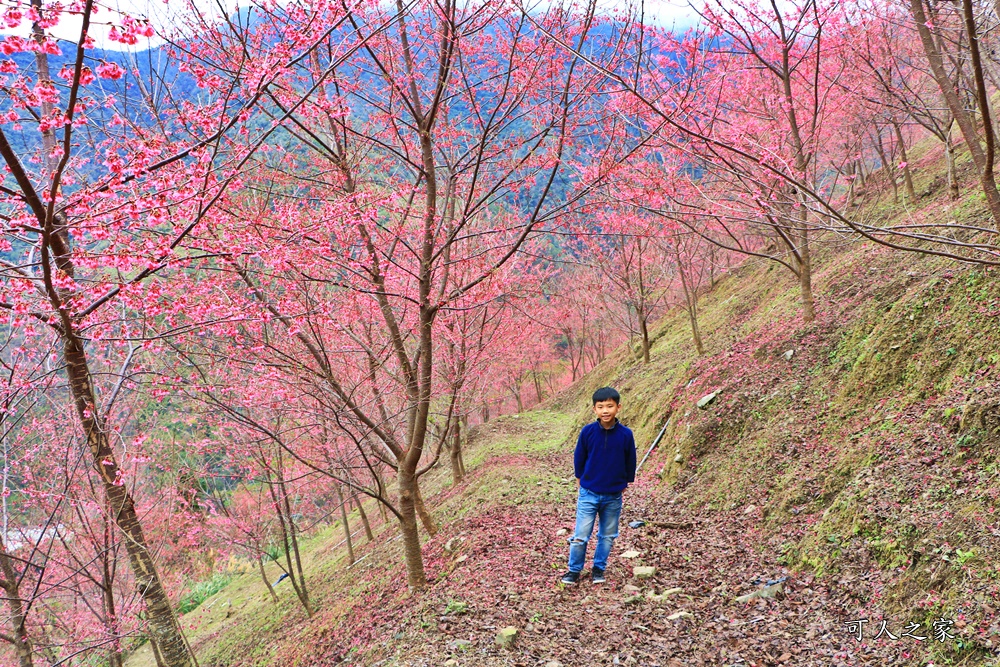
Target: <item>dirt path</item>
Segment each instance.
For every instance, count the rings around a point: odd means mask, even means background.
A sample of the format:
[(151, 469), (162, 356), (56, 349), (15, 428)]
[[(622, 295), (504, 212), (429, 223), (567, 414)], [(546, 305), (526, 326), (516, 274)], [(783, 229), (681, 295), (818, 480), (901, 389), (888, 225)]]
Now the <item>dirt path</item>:
[[(566, 501), (492, 508), (449, 527), (448, 534), (427, 547), (429, 560), (444, 565), (438, 582), (422, 602), (418, 627), (411, 627), (397, 658), (384, 664), (427, 665), (565, 665), (630, 664), (678, 667), (682, 665), (924, 665), (914, 654), (926, 647), (914, 639), (884, 640), (874, 647), (855, 640), (846, 627), (859, 589), (792, 576), (777, 563), (776, 552), (758, 553), (752, 545), (753, 516), (703, 517), (679, 511), (639, 488), (626, 491), (621, 532), (613, 551), (606, 585), (593, 585), (585, 578), (578, 586), (564, 587), (556, 581), (565, 570), (568, 536), (559, 530), (573, 531), (574, 507)], [(741, 604), (733, 598), (757, 589), (753, 581), (765, 582), (787, 576), (784, 600), (763, 599)], [(509, 625), (520, 630), (514, 649), (500, 649), (494, 644), (497, 631)], [(633, 579), (633, 565), (652, 565), (658, 571), (652, 579)], [(690, 529), (663, 528), (651, 525), (651, 521), (691, 523)], [(656, 602), (646, 596), (678, 588), (682, 590)], [(637, 517), (647, 520), (647, 526), (631, 530), (626, 524)], [(866, 637), (880, 626), (874, 619), (865, 628)], [(453, 537), (451, 554), (440, 546)], [(628, 551), (640, 552), (636, 559), (621, 558)], [(565, 482), (566, 498), (574, 486)]]

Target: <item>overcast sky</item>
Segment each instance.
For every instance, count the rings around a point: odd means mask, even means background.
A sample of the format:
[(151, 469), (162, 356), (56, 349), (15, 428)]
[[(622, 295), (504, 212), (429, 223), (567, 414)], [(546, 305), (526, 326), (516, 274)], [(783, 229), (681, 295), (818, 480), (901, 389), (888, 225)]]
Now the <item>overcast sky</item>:
[[(125, 12), (137, 17), (147, 17), (158, 31), (169, 33), (177, 27), (179, 14), (189, 10), (188, 0), (100, 0), (101, 9), (92, 19), (91, 35), (99, 47), (110, 49), (122, 49), (122, 45), (108, 41), (107, 36), (111, 26), (118, 21), (119, 12)], [(647, 22), (680, 30), (691, 26), (695, 21), (696, 17), (687, 0), (644, 0), (643, 10)], [(77, 41), (80, 30), (80, 18), (67, 16), (53, 31), (57, 38)], [(232, 0), (194, 0), (204, 13), (217, 14), (224, 10), (232, 13), (237, 6), (245, 3)], [(599, 0), (605, 11), (622, 11), (626, 5), (620, 0)], [(26, 23), (16, 30), (0, 30), (0, 34), (17, 33), (27, 35), (29, 27)], [(133, 50), (142, 50), (150, 45), (148, 39), (128, 49)], [(627, 0), (637, 10), (641, 0)], [(0, 0), (0, 5), (7, 3)]]

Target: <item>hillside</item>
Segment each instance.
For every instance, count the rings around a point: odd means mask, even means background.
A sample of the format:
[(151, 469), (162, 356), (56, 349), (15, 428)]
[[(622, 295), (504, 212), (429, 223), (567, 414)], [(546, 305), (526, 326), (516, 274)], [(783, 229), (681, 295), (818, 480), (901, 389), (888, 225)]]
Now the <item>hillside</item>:
[[(995, 664), (1000, 633), (1000, 566), (996, 440), (1000, 435), (1000, 393), (997, 389), (1000, 286), (996, 271), (958, 265), (931, 257), (897, 254), (870, 244), (822, 250), (816, 260), (817, 321), (804, 326), (798, 315), (796, 284), (781, 268), (753, 260), (722, 281), (702, 299), (701, 322), (708, 354), (694, 357), (685, 314), (675, 311), (656, 325), (650, 364), (623, 348), (563, 394), (529, 412), (497, 419), (475, 430), (469, 443), (467, 483), (450, 489), (444, 468), (433, 472), (425, 493), (442, 530), (423, 547), (432, 588), (418, 597), (407, 594), (398, 540), (361, 546), (358, 565), (346, 570), (333, 530), (306, 543), (306, 569), (318, 612), (307, 619), (289, 589), (277, 588), (282, 603), (272, 604), (256, 573), (245, 573), (182, 620), (202, 665), (464, 665), (721, 664), (856, 665)], [(566, 536), (574, 517), (571, 453), (577, 429), (589, 419), (589, 392), (607, 383), (623, 394), (623, 421), (634, 429), (642, 455), (669, 416), (664, 438), (629, 491), (606, 587), (565, 588), (555, 582), (565, 568)], [(919, 212), (885, 205), (884, 215), (980, 217), (980, 200), (966, 187), (967, 200), (921, 199)], [(929, 144), (914, 150), (919, 191), (936, 189), (941, 157)], [(736, 598), (783, 577), (783, 598), (736, 602)], [(520, 629), (513, 649), (498, 648), (494, 637), (507, 625)], [(634, 564), (656, 566), (652, 579), (632, 578)], [(132, 667), (154, 664), (142, 650), (127, 663)], [(847, 622), (861, 619), (864, 640), (856, 640)], [(898, 639), (873, 639), (883, 623)], [(717, 397), (702, 410), (695, 403), (712, 392)], [(647, 521), (643, 528), (626, 527), (634, 518)]]

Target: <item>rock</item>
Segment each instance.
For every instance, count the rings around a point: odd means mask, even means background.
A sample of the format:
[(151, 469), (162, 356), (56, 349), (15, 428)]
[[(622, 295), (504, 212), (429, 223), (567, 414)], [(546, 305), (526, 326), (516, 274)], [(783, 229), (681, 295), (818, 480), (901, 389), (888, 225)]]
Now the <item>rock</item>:
[(463, 554), (459, 556), (455, 559), (456, 564), (457, 563), (461, 563), (466, 561), (468, 557), (467, 555)]
[(682, 588), (677, 587), (666, 590), (660, 594), (656, 594), (652, 591), (647, 592), (647, 597), (652, 601), (660, 603), (665, 602), (675, 595), (682, 592)]
[(682, 455), (678, 453), (678, 454), (675, 455), (674, 460), (675, 463), (682, 463), (684, 459)]
[(633, 594), (638, 593), (642, 590), (638, 587), (630, 584), (628, 584), (623, 587), (623, 591), (626, 593), (630, 593)]
[(560, 528), (560, 529), (556, 531), (556, 536), (563, 536), (567, 534), (568, 530), (564, 528)]
[(444, 667), (455, 667), (459, 664), (457, 660), (453, 659), (449, 659), (443, 663)]
[(621, 558), (629, 559), (638, 557), (641, 553), (632, 549), (621, 554)]
[(758, 596), (759, 598), (768, 599), (774, 599), (779, 600), (785, 598), (784, 587), (784, 582), (779, 582), (760, 589)]
[(667, 620), (676, 620), (684, 618), (692, 618), (693, 614), (685, 610), (682, 610), (668, 616), (667, 615)]
[(650, 578), (654, 576), (656, 572), (656, 568), (652, 566), (634, 566), (633, 569), (633, 576), (637, 578)]
[(473, 642), (469, 640), (465, 639), (457, 639), (450, 642), (447, 645), (449, 649), (453, 649), (464, 650), (472, 647)]
[(743, 513), (744, 515), (748, 515), (752, 513), (756, 510), (756, 506), (754, 505), (749, 505), (744, 509)]
[(790, 361), (794, 355), (795, 351), (794, 349), (790, 349), (785, 352), (782, 355), (785, 360)]
[(633, 604), (637, 604), (642, 601), (643, 597), (641, 594), (636, 594), (625, 598), (623, 601), (624, 604), (629, 605)]
[(443, 547), (445, 552), (450, 553), (454, 552), (458, 541), (458, 537), (453, 537), (447, 541)]
[(736, 600), (737, 603), (744, 603), (752, 601), (754, 599), (771, 599), (780, 600), (785, 597), (783, 581), (760, 589), (751, 593), (737, 597)]
[(513, 648), (519, 633), (518, 629), (513, 626), (509, 626), (502, 629), (496, 636), (495, 643), (502, 648)]
[(563, 667), (563, 664), (557, 660), (553, 660), (546, 662), (544, 667)]
[(718, 392), (713, 392), (704, 396), (698, 400), (696, 406), (701, 409), (704, 409), (713, 402), (715, 401)]

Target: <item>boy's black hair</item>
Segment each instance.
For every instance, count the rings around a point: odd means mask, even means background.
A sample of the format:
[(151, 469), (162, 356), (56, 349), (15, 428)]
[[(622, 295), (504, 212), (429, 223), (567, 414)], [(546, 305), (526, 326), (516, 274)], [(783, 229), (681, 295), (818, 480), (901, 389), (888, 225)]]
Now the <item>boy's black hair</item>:
[(606, 386), (595, 391), (592, 398), (594, 406), (595, 404), (602, 401), (612, 400), (617, 404), (621, 403), (620, 395), (618, 391), (611, 387)]

